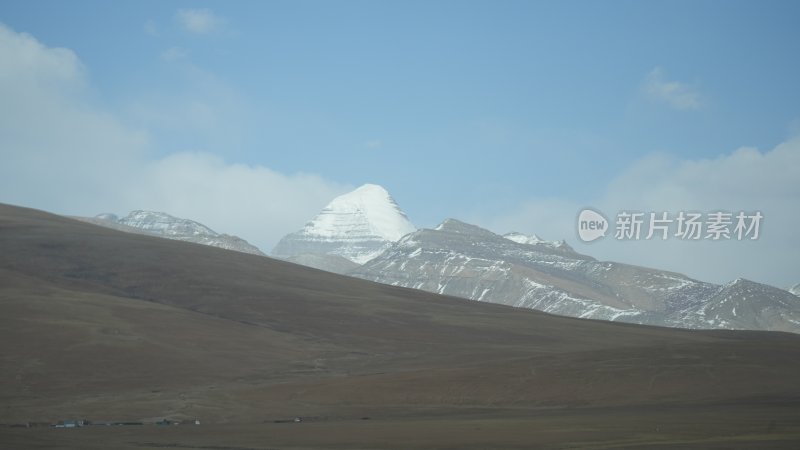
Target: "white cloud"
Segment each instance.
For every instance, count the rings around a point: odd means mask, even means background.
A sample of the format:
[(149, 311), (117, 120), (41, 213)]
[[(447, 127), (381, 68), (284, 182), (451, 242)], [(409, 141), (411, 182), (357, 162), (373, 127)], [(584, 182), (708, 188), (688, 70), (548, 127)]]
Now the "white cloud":
[(160, 158), (152, 157), (156, 144), (148, 132), (132, 128), (116, 115), (92, 104), (84, 68), (71, 50), (46, 47), (32, 37), (0, 25), (0, 167), (0, 202), (29, 206), (64, 214), (93, 215), (104, 211), (122, 214), (137, 208), (159, 210), (200, 221), (220, 232), (239, 235), (267, 251), (284, 235), (299, 228), (331, 199), (351, 188), (310, 174), (282, 174), (264, 167), (228, 163), (213, 155), (200, 153), (176, 153)]
[(86, 189), (87, 185), (110, 183), (118, 176), (124, 176), (126, 164), (141, 157), (148, 143), (147, 133), (125, 127), (111, 115), (96, 109), (88, 102), (87, 85), (84, 68), (73, 52), (67, 49), (47, 48), (32, 37), (0, 25), (0, 139), (0, 150), (2, 157), (0, 168), (0, 193), (3, 201), (14, 201), (31, 205), (56, 204), (50, 200), (57, 197), (72, 199), (69, 203), (76, 204), (88, 197), (100, 200), (108, 194), (105, 190), (98, 190), (94, 193)]
[(180, 9), (176, 14), (176, 18), (180, 24), (186, 31), (197, 34), (208, 34), (224, 27), (225, 21), (217, 16), (210, 9)]
[[(487, 227), (499, 232), (511, 231), (534, 232), (547, 239), (566, 238), (579, 251), (599, 258), (676, 271), (707, 281), (725, 282), (740, 276), (782, 287), (797, 283), (800, 278), (800, 231), (800, 177), (800, 139), (792, 139), (767, 152), (745, 147), (713, 159), (683, 160), (663, 155), (652, 155), (635, 162), (604, 188), (598, 200), (590, 205), (555, 199), (532, 199), (508, 214), (482, 221)], [(579, 210), (587, 206), (596, 208), (605, 213), (612, 222), (619, 211), (668, 212), (673, 215), (682, 210), (693, 210), (707, 213), (717, 211), (761, 211), (764, 216), (760, 238), (754, 241), (688, 242), (676, 239), (643, 241), (616, 241), (612, 236), (591, 244), (580, 243), (576, 237), (575, 222)]]
[(703, 105), (703, 101), (699, 93), (694, 89), (688, 85), (677, 81), (670, 81), (665, 79), (664, 71), (659, 67), (655, 67), (647, 76), (642, 87), (644, 94), (651, 100), (665, 103), (671, 107), (678, 110), (695, 110), (700, 109)]
[[(61, 48), (46, 48), (30, 35), (26, 33), (18, 33), (0, 23), (0, 66), (0, 86), (5, 94), (13, 94), (17, 87), (31, 89), (38, 85), (45, 85), (58, 84), (60, 88), (69, 87), (83, 88), (84, 68), (72, 50)], [(12, 86), (15, 81), (18, 86)]]
[(148, 164), (142, 174), (141, 184), (127, 186), (125, 204), (139, 205), (143, 208), (166, 211), (177, 216), (191, 218), (207, 225), (220, 232), (236, 233), (269, 251), (280, 237), (303, 226), (305, 222), (314, 216), (334, 197), (351, 189), (351, 186), (339, 185), (312, 174), (285, 175), (262, 166), (252, 166), (241, 164), (231, 164), (214, 155), (206, 153), (178, 153)]

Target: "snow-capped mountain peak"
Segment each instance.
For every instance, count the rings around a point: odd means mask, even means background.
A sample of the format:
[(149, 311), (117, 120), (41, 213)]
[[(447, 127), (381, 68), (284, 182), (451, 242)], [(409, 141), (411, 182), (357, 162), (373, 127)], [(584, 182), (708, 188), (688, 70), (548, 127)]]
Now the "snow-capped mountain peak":
[(335, 198), (326, 206), (320, 214), (307, 224), (304, 230), (307, 234), (319, 236), (332, 237), (353, 233), (356, 229), (365, 228), (359, 231), (368, 231), (370, 235), (377, 236), (386, 240), (395, 242), (405, 235), (417, 230), (384, 187), (373, 184), (366, 184), (353, 191)]
[(313, 219), (300, 230), (284, 237), (273, 250), (273, 255), (291, 260), (302, 255), (326, 255), (342, 257), (355, 263), (362, 264), (380, 254), (393, 243), (417, 230), (384, 187), (373, 184), (366, 184), (353, 191), (335, 198)]

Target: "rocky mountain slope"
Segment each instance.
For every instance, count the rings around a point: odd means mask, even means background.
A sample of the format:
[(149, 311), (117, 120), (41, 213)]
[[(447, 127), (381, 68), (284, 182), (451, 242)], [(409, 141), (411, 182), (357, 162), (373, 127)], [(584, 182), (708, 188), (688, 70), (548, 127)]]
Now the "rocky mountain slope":
[(246, 253), (265, 256), (257, 247), (236, 236), (218, 233), (206, 226), (193, 220), (178, 218), (163, 212), (136, 210), (121, 219), (113, 214), (104, 213), (92, 218), (77, 218), (82, 220), (122, 231), (147, 234), (175, 240), (190, 242)]
[(676, 327), (772, 330), (800, 332), (800, 298), (780, 289), (740, 279), (724, 286), (698, 281), (680, 274), (613, 262), (602, 262), (576, 252), (567, 245), (534, 239), (510, 239), (456, 220), (449, 219), (433, 230), (422, 229), (401, 239), (384, 253), (349, 273), (354, 276), (392, 285), (408, 287), (481, 301), (534, 309), (567, 316)]
[(784, 290), (740, 278), (719, 288), (713, 296), (705, 299), (702, 303), (672, 315), (677, 324), (687, 324), (694, 328), (754, 329), (784, 331), (800, 333), (800, 298)]
[[(284, 237), (273, 249), (272, 256), (337, 272), (341, 272), (351, 269), (354, 265), (341, 262), (342, 258), (358, 265), (362, 264), (377, 256), (406, 234), (413, 232), (415, 228), (394, 200), (383, 187), (372, 184), (365, 184), (357, 189), (334, 199), (313, 219), (300, 230)], [(307, 255), (315, 255), (314, 259)]]

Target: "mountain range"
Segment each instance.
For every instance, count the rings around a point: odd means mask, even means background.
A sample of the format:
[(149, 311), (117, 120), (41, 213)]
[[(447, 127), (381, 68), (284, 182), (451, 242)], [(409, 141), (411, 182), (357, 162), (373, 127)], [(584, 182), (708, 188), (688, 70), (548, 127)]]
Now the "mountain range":
[[(272, 252), (274, 256), (321, 269), (378, 282), (475, 300), (533, 309), (566, 316), (684, 328), (770, 330), (800, 332), (800, 298), (787, 291), (740, 278), (724, 285), (699, 281), (678, 273), (595, 259), (578, 253), (563, 241), (549, 241), (515, 232), (501, 236), (485, 229), (449, 218), (434, 229), (415, 230), (392, 197), (380, 186), (366, 185), (333, 201), (303, 229), (284, 237)], [(391, 218), (374, 225), (372, 217)]]
[[(272, 256), (302, 265), (377, 282), (481, 301), (537, 310), (572, 317), (697, 329), (743, 329), (800, 332), (800, 284), (785, 290), (739, 278), (723, 285), (696, 280), (682, 274), (620, 263), (603, 261), (578, 253), (564, 241), (547, 241), (537, 236), (513, 232), (502, 235), (453, 219), (448, 219), (433, 229), (416, 229), (386, 189), (373, 183), (336, 198), (301, 229), (284, 237), (273, 250)], [(146, 234), (265, 256), (258, 248), (238, 237), (219, 233), (200, 223), (159, 212), (136, 210), (122, 218), (107, 213), (81, 220), (123, 231)]]

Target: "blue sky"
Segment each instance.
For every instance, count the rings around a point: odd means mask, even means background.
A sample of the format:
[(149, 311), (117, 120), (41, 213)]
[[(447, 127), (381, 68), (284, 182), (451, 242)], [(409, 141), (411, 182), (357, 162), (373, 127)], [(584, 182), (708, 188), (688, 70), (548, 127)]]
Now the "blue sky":
[[(60, 99), (47, 107), (56, 118), (36, 124), (54, 143), (29, 143), (24, 136), (0, 142), (0, 149), (17, 166), (0, 188), (0, 200), (72, 214), (125, 213), (127, 208), (159, 208), (190, 216), (269, 248), (281, 235), (293, 231), (330, 197), (366, 182), (385, 185), (417, 226), (430, 227), (450, 216), (478, 223), (501, 233), (512, 229), (575, 242), (572, 224), (578, 206), (597, 205), (608, 208), (765, 208), (780, 210), (798, 202), (799, 167), (794, 166), (796, 150), (785, 160), (769, 153), (800, 135), (800, 2), (602, 1), (562, 2), (515, 1), (107, 2), (107, 1), (33, 1), (0, 3), (0, 23), (8, 30), (8, 40), (25, 35), (41, 46), (36, 52), (55, 57), (55, 48), (65, 48), (75, 57), (57, 62), (78, 71), (29, 84), (29, 93), (10, 75), (1, 79), (27, 105), (35, 98)], [(594, 256), (675, 269), (719, 282), (742, 275), (779, 285), (800, 282), (800, 262), (786, 248), (794, 218), (778, 212), (772, 224), (781, 225), (773, 240), (754, 248), (720, 247), (707, 257), (739, 260), (713, 272), (701, 260), (695, 267), (682, 263), (699, 252), (699, 246), (661, 252), (610, 244), (577, 248)], [(730, 176), (763, 178), (772, 168), (797, 169), (798, 177), (766, 177), (767, 187), (753, 188), (746, 197), (720, 196), (723, 185), (705, 186), (713, 195), (695, 192), (684, 205), (637, 179), (635, 172), (656, 160), (664, 177), (662, 190), (686, 180), (687, 173), (709, 161), (707, 169), (713, 175), (734, 161), (737, 148), (757, 148), (762, 162), (748, 166), (755, 174), (732, 172)], [(51, 183), (33, 182), (36, 161), (47, 160), (51, 152), (86, 174), (63, 180), (70, 190), (52, 188), (61, 175), (52, 174)], [(223, 183), (231, 177), (254, 186), (214, 186), (212, 181), (176, 195), (200, 176)], [(765, 269), (756, 259), (779, 258), (782, 269)], [(263, 215), (249, 215), (241, 210), (259, 208), (259, 198), (269, 205)], [(7, 50), (22, 58), (27, 45), (8, 44)], [(59, 136), (66, 129), (83, 129), (84, 136)], [(129, 184), (123, 193), (107, 188), (108, 183)], [(636, 200), (615, 193), (643, 192)], [(210, 195), (221, 204), (188, 196)], [(86, 132), (101, 137), (84, 143)], [(253, 197), (237, 203), (229, 196)], [(75, 116), (61, 124), (56, 117)]]

